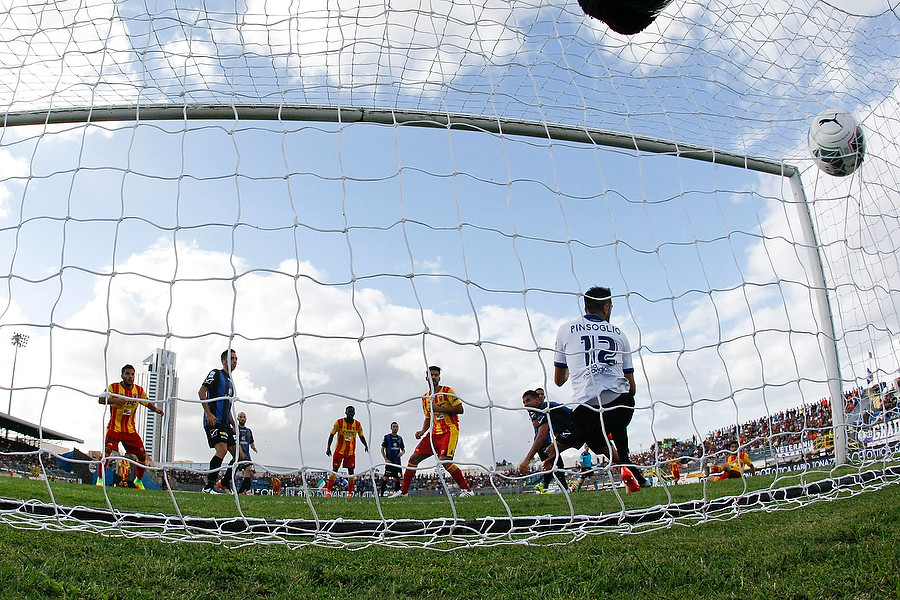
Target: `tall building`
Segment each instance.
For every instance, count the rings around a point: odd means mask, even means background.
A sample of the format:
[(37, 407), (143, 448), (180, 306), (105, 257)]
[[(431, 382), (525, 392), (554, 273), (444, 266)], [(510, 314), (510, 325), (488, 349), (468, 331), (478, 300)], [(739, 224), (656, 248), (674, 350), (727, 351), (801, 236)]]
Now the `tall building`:
[(158, 348), (154, 353), (144, 359), (136, 371), (136, 383), (145, 388), (149, 400), (164, 409), (164, 415), (155, 414), (145, 409), (141, 410), (141, 419), (140, 428), (148, 456), (158, 465), (174, 461), (178, 380), (175, 368), (176, 353)]

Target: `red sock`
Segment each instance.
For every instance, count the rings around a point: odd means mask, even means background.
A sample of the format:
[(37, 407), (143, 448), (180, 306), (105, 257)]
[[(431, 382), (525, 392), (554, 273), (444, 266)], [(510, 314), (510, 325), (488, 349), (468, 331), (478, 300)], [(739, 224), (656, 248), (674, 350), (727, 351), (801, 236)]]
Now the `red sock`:
[(408, 493), (415, 472), (411, 469), (406, 469), (404, 473), (403, 479), (400, 492), (404, 494)]
[(335, 476), (331, 475), (333, 476), (329, 476), (329, 478), (326, 484), (326, 490), (331, 493), (335, 480)]
[(471, 490), (467, 482), (463, 473), (459, 467), (454, 464), (452, 464), (448, 466), (447, 465), (446, 469), (456, 483), (464, 490)]
[(136, 455), (137, 460), (137, 464), (135, 466), (135, 474), (137, 480), (142, 480), (145, 473), (145, 469), (144, 465), (147, 461), (147, 454)]
[(355, 479), (349, 479), (348, 484), (348, 490), (347, 488), (348, 497), (352, 496), (354, 488), (355, 483)]

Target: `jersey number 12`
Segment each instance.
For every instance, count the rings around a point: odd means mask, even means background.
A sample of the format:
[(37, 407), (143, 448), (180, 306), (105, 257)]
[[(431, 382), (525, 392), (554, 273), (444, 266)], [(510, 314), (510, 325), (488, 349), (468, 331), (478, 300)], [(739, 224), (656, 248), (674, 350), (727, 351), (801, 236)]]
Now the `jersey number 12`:
[(585, 367), (597, 363), (601, 363), (612, 366), (615, 364), (615, 356), (617, 349), (617, 344), (615, 339), (605, 336), (591, 336), (590, 335), (581, 337), (584, 349)]

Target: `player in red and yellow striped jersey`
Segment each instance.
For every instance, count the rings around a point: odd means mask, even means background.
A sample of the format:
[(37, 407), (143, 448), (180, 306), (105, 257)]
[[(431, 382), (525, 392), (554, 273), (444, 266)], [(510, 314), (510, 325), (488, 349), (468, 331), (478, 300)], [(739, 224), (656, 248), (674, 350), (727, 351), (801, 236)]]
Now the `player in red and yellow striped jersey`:
[(679, 483), (681, 471), (681, 462), (678, 458), (674, 458), (670, 461), (669, 466), (673, 481), (673, 484), (677, 485)]
[(724, 465), (712, 468), (712, 473), (718, 473), (714, 480), (723, 480), (731, 478), (738, 478), (742, 477), (745, 471), (749, 470), (751, 475), (755, 475), (755, 466), (747, 453), (739, 450), (738, 444), (735, 440), (730, 446), (731, 453), (727, 456)]
[[(140, 386), (134, 384), (135, 368), (127, 363), (121, 370), (122, 381), (110, 384), (106, 394), (99, 398), (99, 403), (110, 406), (110, 417), (106, 431), (103, 461), (101, 465), (105, 468), (105, 459), (119, 448), (120, 442), (127, 453), (134, 454), (139, 464), (135, 471), (135, 485), (143, 489), (142, 479), (145, 472), (143, 465), (147, 464), (147, 456), (143, 441), (135, 428), (135, 417), (138, 406), (142, 404), (159, 415), (163, 414), (163, 410), (149, 400), (145, 390)], [(102, 485), (102, 476), (98, 480), (98, 485)]]
[(332, 459), (333, 472), (329, 477), (326, 486), (326, 496), (330, 496), (336, 477), (336, 473), (342, 465), (346, 467), (350, 476), (348, 480), (348, 497), (352, 496), (355, 483), (354, 473), (355, 469), (356, 437), (358, 436), (364, 447), (366, 452), (370, 451), (362, 430), (361, 422), (354, 420), (355, 408), (349, 405), (345, 411), (345, 417), (336, 421), (328, 438), (326, 455), (332, 456), (331, 443), (337, 435), (337, 442)]
[(464, 406), (452, 388), (440, 385), (441, 371), (440, 367), (430, 365), (428, 378), (430, 385), (429, 393), (425, 394), (422, 399), (423, 411), (425, 416), (422, 429), (415, 433), (415, 438), (421, 440), (409, 460), (400, 490), (391, 496), (405, 496), (408, 492), (418, 464), (427, 457), (436, 455), (440, 463), (444, 467), (461, 489), (460, 497), (474, 495), (459, 467), (452, 463), (459, 436), (459, 415), (464, 413)]

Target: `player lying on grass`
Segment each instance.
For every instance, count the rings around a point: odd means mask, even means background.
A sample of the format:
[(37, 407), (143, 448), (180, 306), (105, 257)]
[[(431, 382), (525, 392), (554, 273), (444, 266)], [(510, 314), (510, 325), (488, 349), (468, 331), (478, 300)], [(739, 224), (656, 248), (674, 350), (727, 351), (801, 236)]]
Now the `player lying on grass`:
[(734, 478), (738, 478), (742, 477), (745, 471), (749, 470), (751, 475), (755, 475), (755, 466), (747, 453), (739, 450), (738, 443), (734, 440), (730, 446), (730, 453), (726, 458), (724, 464), (714, 466), (710, 472), (714, 481), (719, 481)]

